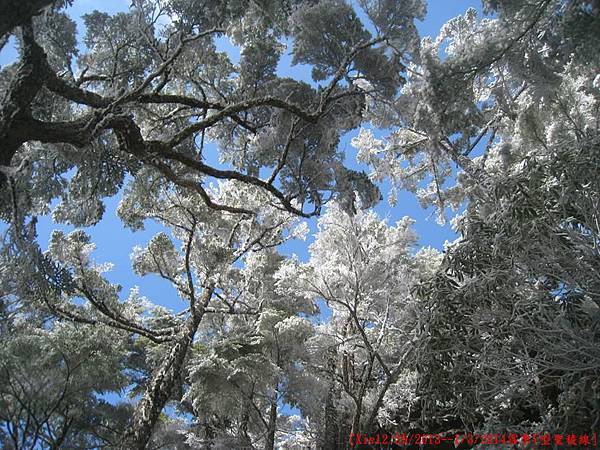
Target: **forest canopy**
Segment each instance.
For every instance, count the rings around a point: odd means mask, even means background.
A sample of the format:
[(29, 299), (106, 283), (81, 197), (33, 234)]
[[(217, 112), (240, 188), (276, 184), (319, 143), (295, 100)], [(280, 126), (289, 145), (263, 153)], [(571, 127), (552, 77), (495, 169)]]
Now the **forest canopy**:
[[(415, 433), (452, 437), (469, 433), (594, 435), (600, 428), (600, 7), (598, 0), (487, 0), (444, 24), (436, 37), (420, 36), (415, 24), (439, 3), (420, 0), (134, 0), (124, 12), (71, 15), (73, 0), (5, 0), (0, 6), (0, 49), (17, 48), (16, 62), (0, 68), (0, 445), (4, 449), (347, 449), (354, 434)], [(119, 226), (110, 231), (117, 246), (122, 233), (154, 227), (160, 230), (143, 245), (131, 248), (131, 274), (159, 277), (177, 298), (179, 310), (164, 308), (159, 299), (109, 281), (110, 262), (95, 258), (96, 243), (88, 231), (105, 219), (110, 199), (118, 199)], [(420, 246), (415, 221), (407, 216), (393, 224), (373, 210), (383, 201), (389, 210), (408, 191), (442, 223), (450, 221), (458, 237), (440, 249)], [(303, 259), (281, 249), (308, 236), (310, 219), (318, 223)], [(288, 53), (292, 64), (310, 68), (310, 79), (283, 76), (279, 66)], [(341, 140), (351, 132), (358, 163), (349, 163)], [(39, 236), (40, 217), (51, 217), (57, 228), (48, 236)], [(463, 442), (459, 448), (507, 448), (502, 445)], [(239, 61), (222, 48), (223, 39), (239, 50)]]

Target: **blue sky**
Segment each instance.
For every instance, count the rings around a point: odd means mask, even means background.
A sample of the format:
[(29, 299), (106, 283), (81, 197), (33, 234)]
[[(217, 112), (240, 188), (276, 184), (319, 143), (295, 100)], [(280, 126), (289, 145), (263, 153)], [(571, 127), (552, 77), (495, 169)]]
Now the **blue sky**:
[[(142, 294), (148, 297), (151, 301), (176, 311), (182, 309), (186, 306), (179, 300), (175, 291), (168, 283), (153, 275), (140, 278), (130, 271), (130, 252), (135, 245), (144, 245), (156, 233), (162, 230), (157, 224), (148, 223), (144, 231), (133, 233), (123, 227), (115, 212), (120, 196), (106, 199), (106, 211), (103, 219), (95, 226), (86, 229), (98, 247), (93, 258), (98, 262), (113, 262), (115, 267), (105, 275), (111, 282), (121, 284), (123, 288), (122, 294), (125, 298), (133, 286), (139, 286)], [(442, 227), (436, 224), (434, 215), (431, 210), (422, 210), (412, 193), (400, 193), (396, 207), (392, 207), (384, 200), (375, 208), (379, 215), (388, 218), (390, 224), (407, 215), (416, 220), (415, 229), (420, 238), (419, 245), (428, 245), (441, 249), (446, 240), (452, 241), (456, 237), (448, 225)], [(428, 7), (428, 12), (425, 20), (416, 24), (422, 36), (436, 36), (440, 28), (448, 19), (464, 13), (470, 7), (480, 8), (480, 2), (476, 0), (430, 0)], [(68, 13), (77, 21), (79, 36), (83, 36), (84, 32), (81, 15), (97, 9), (111, 13), (126, 10), (131, 2), (127, 0), (76, 0)], [(285, 54), (279, 66), (279, 74), (309, 81), (310, 77), (310, 69), (305, 67), (290, 66), (290, 56)], [(38, 236), (41, 247), (46, 248), (50, 233), (55, 227), (69, 232), (73, 227), (55, 224), (49, 217), (39, 217)], [(368, 171), (368, 168), (356, 163), (356, 151), (349, 143), (358, 131), (354, 131), (344, 135), (340, 143), (340, 149), (346, 154), (346, 163), (351, 168)], [(308, 255), (308, 245), (312, 240), (312, 235), (304, 242), (295, 242), (284, 245), (282, 251), (289, 254), (295, 253), (304, 261)], [(13, 41), (0, 52), (0, 67), (12, 63), (16, 57)], [(235, 62), (239, 51), (231, 46), (226, 39), (221, 39), (218, 44), (224, 51), (228, 51)], [(380, 186), (385, 200), (389, 186), (384, 184)], [(310, 220), (309, 224), (312, 234), (316, 229), (316, 220)]]

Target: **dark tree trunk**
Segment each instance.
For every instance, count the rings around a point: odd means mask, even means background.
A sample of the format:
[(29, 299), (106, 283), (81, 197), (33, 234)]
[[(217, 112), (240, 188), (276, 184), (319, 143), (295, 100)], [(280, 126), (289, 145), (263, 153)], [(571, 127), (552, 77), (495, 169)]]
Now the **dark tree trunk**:
[(361, 429), (362, 407), (362, 396), (356, 403), (356, 410), (354, 414), (353, 415), (352, 423), (351, 434), (357, 434), (361, 433)]
[(344, 447), (339, 446), (340, 425), (338, 415), (334, 403), (333, 404), (334, 399), (338, 393), (334, 385), (333, 381), (325, 401), (324, 428), (324, 435), (322, 436), (322, 440), (319, 445), (319, 449), (324, 450), (337, 450)]
[(273, 450), (275, 442), (275, 436), (277, 421), (277, 410), (278, 412), (277, 403), (277, 395), (275, 394), (271, 402), (269, 414), (268, 419), (268, 427), (265, 445), (263, 450)]
[[(179, 378), (188, 350), (191, 345), (203, 315), (203, 309), (191, 314), (186, 323), (182, 333), (152, 377), (147, 387), (143, 397), (137, 405), (129, 428), (121, 444), (121, 450), (144, 450), (149, 442), (154, 428), (163, 409), (170, 397), (174, 387)], [(208, 289), (203, 293), (202, 304), (206, 304), (212, 295), (212, 290)]]
[[(21, 137), (27, 127), (26, 124), (30, 115), (30, 106), (38, 92), (42, 88), (43, 81), (40, 68), (45, 60), (45, 55), (43, 51), (34, 41), (33, 30), (30, 24), (22, 25), (23, 55), (16, 72), (0, 104), (0, 166), (10, 166), (14, 155), (17, 150), (24, 141)], [(0, 186), (4, 179), (4, 174), (0, 173)], [(0, 18), (4, 15), (2, 6), (0, 10)]]
[(249, 404), (249, 400), (244, 400), (244, 404), (240, 424), (240, 447), (243, 449), (252, 449), (252, 441), (249, 435), (248, 430), (248, 426), (250, 421)]
[(25, 1), (21, 0), (3, 0), (0, 3), (0, 39), (9, 33), (16, 27), (27, 23), (32, 17), (41, 13), (43, 9), (57, 2), (54, 0), (29, 0)]

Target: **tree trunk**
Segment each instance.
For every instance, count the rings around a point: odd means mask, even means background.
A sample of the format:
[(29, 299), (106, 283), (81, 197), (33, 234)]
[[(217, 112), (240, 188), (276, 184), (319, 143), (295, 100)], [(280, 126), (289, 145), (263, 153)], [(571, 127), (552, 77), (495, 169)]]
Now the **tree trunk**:
[[(26, 124), (30, 113), (31, 104), (42, 86), (41, 70), (40, 68), (45, 58), (43, 50), (35, 43), (33, 29), (29, 23), (21, 27), (23, 42), (23, 54), (15, 75), (11, 81), (1, 101), (0, 108), (0, 141), (2, 145), (0, 149), (0, 166), (10, 167), (14, 154), (24, 141), (23, 135), (27, 128)], [(0, 171), (0, 187), (6, 180), (6, 175)]]
[(249, 400), (245, 399), (243, 405), (243, 410), (240, 422), (240, 447), (243, 449), (252, 449), (252, 441), (249, 435), (248, 430), (250, 419), (249, 404)]
[[(143, 397), (137, 405), (129, 429), (126, 433), (120, 447), (123, 450), (145, 450), (157, 421), (164, 407), (171, 395), (174, 386), (179, 378), (180, 372), (189, 348), (193, 341), (194, 337), (203, 315), (203, 309), (192, 313), (186, 323), (183, 331), (170, 351), (154, 374)], [(206, 289), (203, 295), (202, 304), (206, 304), (212, 295), (212, 289)]]
[(362, 415), (362, 397), (357, 401), (355, 402), (356, 408), (356, 410), (353, 416), (351, 434), (358, 434), (362, 431), (361, 430), (360, 424)]
[(319, 445), (319, 450), (338, 450), (339, 447), (340, 423), (338, 415), (334, 405), (334, 399), (339, 393), (335, 387), (335, 382), (332, 382), (325, 401), (324, 422), (324, 432)]
[(0, 37), (3, 37), (12, 31), (16, 27), (29, 22), (32, 17), (41, 14), (43, 9), (57, 2), (54, 0), (30, 0), (26, 1), (18, 0), (3, 0), (0, 5)]
[(277, 421), (277, 394), (276, 392), (271, 401), (270, 409), (269, 413), (268, 422), (268, 427), (266, 440), (264, 450), (273, 450), (275, 442), (275, 436)]

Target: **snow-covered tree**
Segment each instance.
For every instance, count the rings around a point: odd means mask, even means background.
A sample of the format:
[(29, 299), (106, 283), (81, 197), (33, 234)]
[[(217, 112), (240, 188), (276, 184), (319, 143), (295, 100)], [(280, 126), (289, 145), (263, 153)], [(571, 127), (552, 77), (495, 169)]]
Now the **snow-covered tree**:
[[(127, 375), (134, 392), (143, 393), (121, 444), (122, 448), (145, 448), (167, 402), (200, 377), (200, 369), (185, 373), (187, 360), (196, 341), (211, 347), (219, 345), (217, 324), (206, 324), (202, 339), (195, 336), (205, 314), (227, 323), (231, 334), (242, 333), (241, 324), (223, 315), (259, 316), (259, 323), (275, 325), (268, 317), (279, 317), (278, 331), (256, 328), (261, 354), (279, 370), (274, 385), (263, 379), (259, 391), (275, 409), (287, 370), (293, 370), (293, 351), (276, 343), (284, 336), (307, 333), (310, 327), (296, 315), (303, 310), (275, 297), (269, 302), (252, 290), (255, 277), (266, 278), (279, 262), (273, 248), (295, 235), (288, 229), (293, 216), (314, 216), (334, 196), (351, 211), (357, 191), (365, 208), (379, 200), (379, 191), (364, 175), (345, 168), (337, 145), (341, 134), (359, 125), (366, 95), (353, 81), (366, 78), (380, 92), (395, 92), (403, 80), (396, 75), (416, 35), (411, 20), (423, 12), (413, 5), (395, 11), (402, 30), (381, 16), (375, 33), (369, 32), (349, 3), (341, 1), (198, 2), (194, 0), (142, 0), (132, 2), (129, 11), (112, 15), (96, 11), (84, 16), (85, 35), (78, 41), (75, 22), (64, 7), (73, 2), (7, 2), (1, 8), (0, 36), (2, 48), (12, 34), (16, 39), (20, 59), (0, 71), (0, 217), (9, 225), (4, 231), (3, 274), (10, 279), (2, 290), (2, 308), (18, 316), (26, 309), (49, 314), (50, 329), (61, 329), (63, 322), (105, 331), (129, 334), (139, 354), (141, 375)], [(50, 213), (56, 222), (91, 227), (103, 218), (104, 198), (123, 192), (119, 214), (127, 226), (139, 229), (147, 219), (156, 221), (172, 231), (155, 236), (145, 248), (133, 251), (133, 268), (138, 274), (155, 273), (174, 285), (187, 308), (177, 316), (154, 306), (134, 292), (124, 302), (118, 288), (101, 275), (105, 267), (95, 263), (91, 255), (94, 245), (83, 231), (53, 233), (47, 253), (36, 244), (36, 216)], [(294, 62), (313, 65), (314, 84), (277, 76), (276, 65), (289, 42)], [(224, 37), (241, 50), (239, 64), (217, 49), (216, 38)], [(244, 273), (248, 251), (272, 256), (272, 262), (254, 262), (259, 273)], [(269, 416), (266, 441), (273, 445), (276, 414)], [(132, 349), (115, 347), (117, 360)], [(193, 388), (184, 397), (194, 406)], [(290, 359), (277, 361), (276, 353), (285, 353)]]
[[(305, 264), (298, 264), (291, 261), (281, 270), (279, 288), (285, 291), (301, 291), (310, 299), (324, 301), (331, 310), (331, 318), (325, 323), (316, 327), (316, 332), (306, 343), (310, 358), (306, 363), (306, 373), (295, 381), (295, 402), (306, 417), (319, 425), (319, 438), (324, 448), (339, 448), (347, 445), (350, 433), (363, 433), (391, 425), (387, 419), (401, 413), (403, 407), (414, 401), (410, 397), (390, 399), (389, 394), (405, 387), (406, 379), (415, 373), (414, 356), (415, 343), (422, 325), (419, 301), (411, 294), (411, 289), (422, 279), (433, 273), (441, 258), (436, 251), (426, 248), (413, 255), (416, 237), (411, 229), (412, 221), (406, 217), (393, 226), (389, 226), (372, 212), (347, 213), (337, 204), (331, 204), (319, 221), (319, 232), (310, 248), (311, 259)], [(311, 383), (317, 385), (317, 389), (305, 389)]]
[(415, 191), (424, 205), (435, 205), (443, 221), (446, 207), (457, 207), (466, 199), (466, 210), (453, 221), (460, 238), (448, 248), (440, 272), (416, 291), (424, 301), (425, 319), (417, 359), (421, 369), (417, 382), (419, 402), (414, 417), (401, 418), (407, 423), (413, 421), (431, 432), (461, 430), (536, 432), (572, 429), (584, 433), (598, 427), (600, 411), (597, 401), (600, 361), (598, 352), (600, 299), (598, 295), (598, 194), (600, 91), (598, 39), (600, 20), (597, 2), (547, 0), (531, 2), (484, 1), (484, 10), (495, 15), (481, 19), (473, 9), (445, 24), (436, 40), (424, 39), (414, 63), (407, 68), (408, 80), (396, 99), (386, 103), (373, 102), (367, 106), (373, 124), (391, 128), (390, 134), (379, 139), (367, 128), (354, 140), (360, 159), (372, 165), (375, 179), (389, 178), (397, 188)]
[[(0, 48), (16, 45), (19, 60), (0, 69), (0, 232), (0, 446), (12, 449), (96, 448), (133, 449), (157, 448), (346, 449), (351, 433), (413, 431), (451, 435), (464, 432), (591, 432), (600, 425), (600, 180), (600, 8), (596, 0), (483, 0), (481, 13), (472, 8), (445, 24), (436, 38), (419, 39), (413, 20), (425, 17), (425, 1), (265, 0), (134, 0), (127, 11), (115, 14), (93, 11), (82, 18), (86, 34), (78, 39), (68, 0), (4, 1), (0, 7)], [(89, 228), (104, 218), (106, 197), (120, 197), (117, 213), (125, 227), (139, 231), (150, 221), (163, 228), (143, 246), (132, 248), (132, 271), (140, 276), (154, 274), (173, 287), (181, 308), (171, 312), (133, 288), (128, 295), (105, 275), (111, 264), (95, 261), (93, 239), (82, 230), (52, 232), (47, 250), (37, 243), (37, 216), (51, 215), (54, 222)], [(461, 211), (451, 222), (460, 237), (441, 252), (418, 246), (411, 218), (389, 225), (369, 209), (380, 200), (379, 182), (391, 181), (390, 203), (402, 189), (413, 192), (424, 206), (434, 206), (442, 223), (452, 209)], [(322, 214), (307, 262), (283, 255), (279, 246), (307, 234), (302, 219)], [(352, 142), (371, 174), (348, 169), (338, 145), (343, 134), (359, 128)], [(312, 81), (279, 76), (283, 54), (311, 68)], [(225, 40), (240, 52), (239, 60), (220, 50)]]

